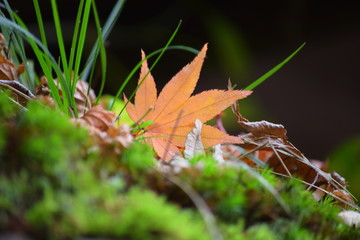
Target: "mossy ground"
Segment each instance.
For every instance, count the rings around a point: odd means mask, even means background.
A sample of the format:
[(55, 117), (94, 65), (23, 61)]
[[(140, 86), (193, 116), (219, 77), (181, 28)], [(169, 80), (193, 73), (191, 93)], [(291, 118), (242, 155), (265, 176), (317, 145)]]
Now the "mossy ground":
[[(88, 132), (84, 129), (76, 125), (60, 112), (49, 108), (37, 102), (28, 103), (27, 111), (19, 111), (9, 102), (6, 94), (0, 94), (0, 232), (21, 232), (33, 239), (75, 239), (81, 237), (87, 237), (136, 240), (136, 239), (191, 240), (212, 239), (203, 217), (189, 195), (182, 190), (181, 185), (175, 183), (157, 169), (155, 159), (151, 148), (136, 141), (120, 155), (103, 155), (94, 147)], [(277, 178), (268, 170), (264, 170), (259, 173), (278, 191), (288, 207), (288, 212), (279, 202), (252, 174), (240, 167), (218, 166), (211, 157), (199, 156), (191, 168), (185, 168), (176, 175), (181, 184), (189, 186), (199, 194), (214, 215), (217, 226), (224, 239), (236, 240), (249, 239), (360, 239), (360, 233), (341, 222), (337, 215), (340, 210), (330, 199), (317, 203), (310, 194), (298, 181)], [(200, 161), (202, 168), (197, 167)]]

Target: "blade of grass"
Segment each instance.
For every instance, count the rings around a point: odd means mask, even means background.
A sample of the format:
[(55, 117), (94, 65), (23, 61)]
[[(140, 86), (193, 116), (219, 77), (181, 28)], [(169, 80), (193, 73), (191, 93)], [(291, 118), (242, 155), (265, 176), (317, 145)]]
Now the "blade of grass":
[[(103, 43), (106, 40), (109, 34), (113, 28), (118, 18), (125, 3), (125, 0), (118, 0), (114, 6), (105, 23), (102, 30), (102, 35), (101, 35)], [(99, 53), (99, 49), (97, 49), (98, 43), (100, 40), (100, 36), (97, 41), (92, 48), (92, 49), (88, 57), (84, 66), (84, 69), (81, 74), (80, 74), (83, 79), (87, 79), (92, 66)]]
[(91, 5), (92, 0), (86, 0), (83, 14), (81, 27), (79, 34), (79, 39), (77, 43), (77, 47), (76, 52), (74, 70), (74, 79), (72, 87), (72, 93), (74, 96), (75, 91), (76, 83), (78, 79), (78, 75), (84, 47), (88, 23), (90, 13)]
[(48, 47), (47, 42), (47, 40), (44, 26), (43, 21), (43, 20), (40, 8), (38, 1), (39, 0), (33, 0), (33, 4), (34, 6), (35, 12), (37, 19), (37, 21), (39, 29), (41, 41), (46, 48)]
[[(47, 40), (44, 26), (43, 21), (43, 20), (40, 8), (38, 1), (39, 0), (33, 0), (33, 4), (34, 6), (37, 19), (39, 31), (40, 33), (41, 41), (46, 48), (48, 48)], [(45, 55), (46, 61), (50, 66), (50, 61), (51, 61), (49, 57)]]
[(305, 43), (304, 43), (289, 56), (284, 60), (269, 71), (256, 80), (246, 87), (245, 86), (244, 90), (252, 90), (263, 82), (270, 77), (280, 69), (289, 61), (304, 47)]
[[(177, 33), (181, 25), (182, 21), (180, 20), (178, 24), (178, 25), (169, 39), (165, 46), (162, 50), (159, 55), (154, 62), (150, 68), (148, 72), (152, 72), (150, 71), (155, 67), (157, 63), (160, 59), (172, 41)], [(127, 84), (135, 72), (133, 71), (132, 71), (125, 80), (120, 88), (117, 93), (115, 97), (115, 99), (118, 99), (119, 95), (120, 95)], [(128, 100), (124, 105), (124, 106), (119, 113), (117, 117), (118, 119), (119, 117), (126, 107), (128, 103), (130, 100), (131, 101), (134, 96), (137, 89), (135, 89), (132, 93)], [(112, 109), (114, 105), (115, 101), (113, 101), (113, 103), (110, 107), (110, 109)], [(146, 77), (145, 75), (144, 79)]]
[(68, 66), (66, 53), (65, 46), (63, 39), (63, 36), (61, 27), (61, 23), (57, 6), (57, 0), (51, 0), (51, 4), (53, 16), (54, 23), (57, 39), (60, 55), (61, 60), (62, 64), (63, 70), (66, 76), (66, 79), (69, 79), (70, 75), (69, 76), (69, 71)]
[(72, 70), (73, 70), (73, 66), (75, 57), (76, 47), (78, 40), (79, 30), (81, 22), (81, 18), (83, 10), (84, 4), (84, 0), (81, 0), (79, 4), (79, 5), (76, 17), (75, 24), (74, 28), (72, 41), (70, 50), (69, 63), (69, 69)]
[[(101, 70), (101, 84), (98, 95), (95, 101), (95, 104), (97, 104), (102, 94), (105, 84), (107, 68), (107, 63), (105, 47), (104, 42), (101, 31), (100, 21), (95, 1), (92, 1), (92, 6), (95, 22), (98, 35), (99, 39), (97, 48), (97, 52), (99, 48), (100, 50)], [(96, 66), (96, 62), (95, 60), (93, 65), (92, 63), (92, 72), (91, 76), (93, 73)], [(92, 80), (92, 75), (91, 77), (89, 81), (89, 86), (91, 86)], [(90, 88), (87, 90), (90, 91)]]
[[(57, 37), (58, 47), (59, 47), (60, 57), (62, 64), (62, 69), (63, 71), (59, 74), (58, 70), (57, 73), (58, 79), (61, 79), (61, 82), (64, 82), (63, 86), (61, 86), (66, 88), (64, 90), (62, 87), (63, 93), (63, 97), (66, 104), (70, 106), (73, 110), (76, 118), (78, 116), (77, 111), (76, 104), (74, 98), (74, 94), (69, 87), (71, 88), (71, 76), (72, 72), (70, 68), (69, 70), (67, 59), (66, 51), (62, 32), (61, 23), (57, 6), (57, 1), (55, 0), (51, 0), (51, 4), (52, 10), (55, 29)], [(64, 79), (63, 75), (64, 73), (65, 77)]]

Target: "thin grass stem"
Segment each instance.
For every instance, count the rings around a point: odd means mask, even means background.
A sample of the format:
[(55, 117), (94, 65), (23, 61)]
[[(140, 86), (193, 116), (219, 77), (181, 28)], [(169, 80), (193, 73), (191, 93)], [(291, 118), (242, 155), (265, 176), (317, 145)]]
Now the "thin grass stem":
[(296, 55), (305, 45), (305, 43), (303, 43), (300, 47), (296, 49), (293, 53), (284, 60), (269, 71), (256, 80), (246, 87), (245, 86), (244, 90), (252, 90), (263, 82), (274, 74), (280, 69)]
[(81, 18), (84, 5), (84, 0), (81, 0), (79, 4), (75, 22), (74, 30), (73, 31), (73, 36), (70, 49), (69, 64), (69, 68), (72, 72), (73, 68), (74, 60), (75, 59), (76, 47), (78, 41), (79, 29), (81, 22)]
[(92, 0), (86, 0), (84, 8), (84, 12), (83, 12), (81, 28), (79, 34), (79, 39), (77, 43), (77, 47), (76, 52), (74, 70), (74, 80), (72, 86), (72, 95), (74, 95), (76, 86), (76, 83), (78, 79), (78, 75), (80, 67), (81, 60), (82, 58), (85, 41), (86, 37), (88, 23)]
[(65, 75), (66, 73), (66, 78), (70, 77), (68, 76), (69, 72), (67, 59), (64, 41), (61, 27), (61, 23), (57, 6), (57, 0), (51, 0), (51, 4), (53, 16), (54, 23), (57, 39), (57, 41), (59, 49), (62, 65)]

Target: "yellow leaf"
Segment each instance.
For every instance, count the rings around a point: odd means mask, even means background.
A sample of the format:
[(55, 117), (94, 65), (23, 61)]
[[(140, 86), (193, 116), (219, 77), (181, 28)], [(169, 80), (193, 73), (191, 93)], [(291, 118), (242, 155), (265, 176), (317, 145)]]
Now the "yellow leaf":
[[(203, 122), (205, 122), (211, 119), (228, 107), (232, 105), (235, 101), (246, 97), (251, 94), (251, 91), (231, 90), (226, 91), (222, 90), (209, 90), (196, 95), (189, 98), (187, 102), (178, 110), (171, 113), (167, 115), (163, 115), (157, 119), (156, 123), (161, 127), (173, 126), (175, 121), (176, 121), (180, 111), (182, 111), (181, 119), (179, 121), (179, 125), (185, 125), (193, 123), (197, 119)], [(157, 128), (154, 124), (151, 128)]]
[[(146, 78), (136, 93), (135, 100), (135, 105), (129, 103), (126, 109), (131, 119), (136, 122), (150, 109), (149, 113), (142, 121), (152, 120), (154, 123), (144, 128), (143, 136), (153, 147), (159, 157), (166, 161), (168, 161), (181, 152), (178, 147), (184, 147), (185, 140), (187, 135), (194, 127), (195, 120), (198, 119), (202, 122), (206, 122), (224, 110), (238, 100), (246, 97), (251, 94), (251, 91), (234, 90), (211, 90), (203, 92), (194, 96), (191, 96), (198, 80), (207, 49), (207, 45), (205, 45), (200, 52), (191, 63), (187, 65), (174, 76), (165, 86), (156, 99), (156, 88), (154, 80), (150, 74)], [(204, 147), (208, 147), (225, 143), (241, 143), (240, 138), (229, 135), (213, 127), (204, 124), (201, 133), (201, 137)], [(147, 63), (144, 61), (142, 67), (139, 82), (142, 80), (148, 71)], [(143, 60), (145, 56), (143, 53)]]
[(149, 119), (156, 121), (158, 117), (164, 116), (169, 113), (173, 112), (177, 108), (185, 103), (193, 92), (198, 80), (207, 49), (207, 45), (205, 45), (195, 59), (191, 63), (187, 65), (180, 71), (166, 84), (161, 92), (155, 105), (155, 108), (153, 112), (149, 114)]

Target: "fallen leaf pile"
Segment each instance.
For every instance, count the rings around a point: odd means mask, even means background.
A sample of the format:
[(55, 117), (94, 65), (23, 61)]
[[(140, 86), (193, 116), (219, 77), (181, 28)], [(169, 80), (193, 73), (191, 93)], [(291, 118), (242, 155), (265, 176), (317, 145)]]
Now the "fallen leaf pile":
[[(232, 90), (210, 90), (191, 96), (200, 75), (200, 71), (207, 51), (207, 46), (206, 44), (194, 60), (175, 75), (164, 87), (158, 97), (154, 79), (149, 72), (148, 66), (145, 59), (143, 62), (139, 79), (139, 87), (136, 93), (134, 105), (129, 102), (126, 109), (131, 119), (135, 122), (145, 122), (151, 120), (152, 124), (144, 128), (142, 136), (147, 143), (151, 144), (158, 155), (163, 160), (168, 162), (175, 156), (180, 154), (180, 148), (184, 147), (185, 140), (188, 133), (193, 129), (195, 120), (198, 119), (203, 122), (208, 121), (238, 100), (246, 97), (251, 94), (251, 91)], [(214, 127), (204, 124), (202, 127), (201, 136), (202, 142), (205, 148), (219, 144), (228, 143), (242, 143), (241, 139), (227, 134)], [(141, 57), (145, 58), (144, 52)]]

